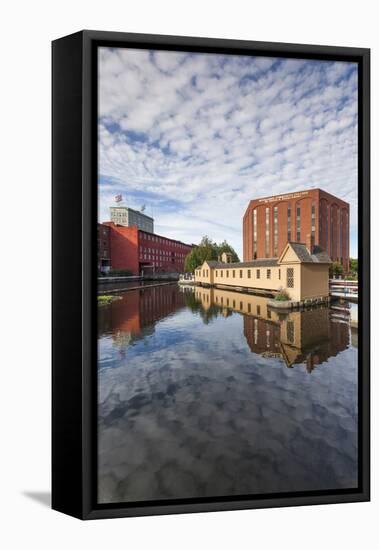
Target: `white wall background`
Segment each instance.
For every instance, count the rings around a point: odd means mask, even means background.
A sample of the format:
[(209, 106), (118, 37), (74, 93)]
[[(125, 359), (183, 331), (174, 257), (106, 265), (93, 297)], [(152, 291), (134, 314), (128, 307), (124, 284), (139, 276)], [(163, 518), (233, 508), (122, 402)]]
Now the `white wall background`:
[[(257, 548), (304, 549), (373, 547), (378, 539), (378, 438), (376, 434), (379, 402), (376, 385), (378, 362), (373, 361), (373, 499), (370, 503), (99, 521), (85, 523), (52, 511), (40, 501), (47, 501), (50, 482), (50, 41), (83, 28), (122, 31), (367, 47), (372, 48), (373, 143), (372, 202), (378, 204), (377, 178), (378, 162), (376, 155), (379, 145), (376, 101), (379, 91), (379, 38), (374, 2), (344, 0), (308, 2), (301, 0), (255, 1), (231, 0), (181, 2), (177, 0), (146, 0), (141, 3), (113, 0), (13, 1), (2, 5), (0, 106), (1, 184), (0, 218), (1, 226), (1, 314), (0, 475), (0, 543), (5, 549), (22, 548), (132, 548)], [(378, 352), (375, 334), (378, 306), (373, 302), (373, 359)], [(377, 215), (373, 220), (373, 251), (379, 227)], [(377, 273), (378, 261), (373, 257), (373, 273)]]

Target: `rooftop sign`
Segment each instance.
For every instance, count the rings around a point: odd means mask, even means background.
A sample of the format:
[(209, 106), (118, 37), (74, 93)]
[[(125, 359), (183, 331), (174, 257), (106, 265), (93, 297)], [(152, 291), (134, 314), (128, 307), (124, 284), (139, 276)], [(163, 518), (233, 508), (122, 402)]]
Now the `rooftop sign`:
[(267, 198), (258, 199), (258, 202), (268, 203), (273, 202), (279, 201), (288, 200), (305, 197), (309, 194), (309, 191), (304, 191), (302, 192), (298, 192), (286, 194), (282, 195), (274, 196)]

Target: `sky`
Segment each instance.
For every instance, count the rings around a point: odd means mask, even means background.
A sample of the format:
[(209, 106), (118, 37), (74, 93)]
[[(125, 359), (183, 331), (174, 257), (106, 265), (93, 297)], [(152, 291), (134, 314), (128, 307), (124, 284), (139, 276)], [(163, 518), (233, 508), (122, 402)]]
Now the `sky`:
[(99, 154), (99, 221), (109, 221), (109, 206), (115, 205), (115, 195), (122, 194), (124, 204), (136, 209), (146, 205), (145, 213), (155, 218), (155, 233), (189, 243), (198, 243), (205, 234), (217, 242), (227, 240), (242, 258), (242, 217), (251, 199), (318, 187), (350, 203), (350, 256), (357, 257), (358, 156), (357, 151), (357, 67), (356, 63), (324, 61), (114, 48), (99, 48), (99, 111), (98, 132)]

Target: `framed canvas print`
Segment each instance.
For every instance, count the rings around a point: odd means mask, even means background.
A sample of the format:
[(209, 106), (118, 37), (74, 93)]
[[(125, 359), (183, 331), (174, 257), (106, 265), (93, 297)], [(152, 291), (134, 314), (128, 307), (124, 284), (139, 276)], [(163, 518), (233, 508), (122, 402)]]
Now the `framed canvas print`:
[(84, 31), (53, 41), (53, 313), (52, 488), (53, 508), (82, 519), (364, 501), (369, 500), (369, 213), (369, 49)]

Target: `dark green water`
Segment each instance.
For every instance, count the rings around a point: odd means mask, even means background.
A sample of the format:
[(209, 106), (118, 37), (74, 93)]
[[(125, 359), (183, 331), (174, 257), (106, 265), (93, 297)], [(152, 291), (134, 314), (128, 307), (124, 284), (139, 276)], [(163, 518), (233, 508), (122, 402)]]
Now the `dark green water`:
[(126, 292), (120, 300), (99, 308), (98, 419), (98, 501), (102, 503), (131, 501), (351, 488), (357, 486), (357, 336), (350, 326), (350, 305), (341, 301), (331, 306), (281, 316), (268, 309), (266, 299), (231, 292), (202, 289), (183, 291), (174, 285)]

